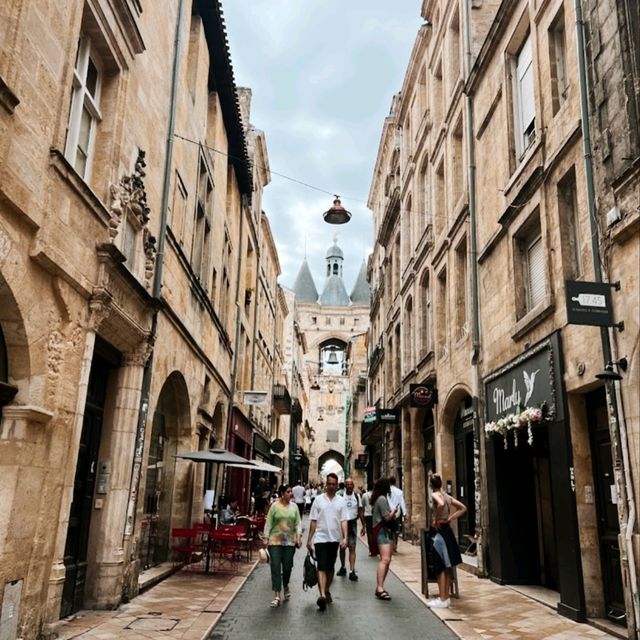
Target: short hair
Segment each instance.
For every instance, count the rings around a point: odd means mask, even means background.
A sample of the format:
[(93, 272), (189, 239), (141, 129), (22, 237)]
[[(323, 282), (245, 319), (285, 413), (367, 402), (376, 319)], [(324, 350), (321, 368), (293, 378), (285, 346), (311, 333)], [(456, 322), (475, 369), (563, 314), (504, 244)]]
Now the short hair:
[(325, 479), (325, 481), (331, 478), (335, 479), (336, 482), (338, 482), (338, 477), (336, 473), (331, 472), (329, 473), (328, 473)]
[(430, 476), (429, 483), (432, 489), (434, 490), (438, 490), (442, 488), (442, 479), (440, 475), (436, 473), (435, 473)]

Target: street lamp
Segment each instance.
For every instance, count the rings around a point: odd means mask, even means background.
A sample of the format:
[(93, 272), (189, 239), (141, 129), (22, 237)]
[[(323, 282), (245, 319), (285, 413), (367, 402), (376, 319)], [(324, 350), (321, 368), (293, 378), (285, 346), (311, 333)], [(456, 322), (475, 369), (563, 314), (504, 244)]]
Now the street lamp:
[(326, 223), (333, 224), (343, 224), (349, 222), (351, 218), (351, 213), (346, 210), (341, 204), (340, 198), (336, 195), (331, 208), (324, 212), (323, 216)]

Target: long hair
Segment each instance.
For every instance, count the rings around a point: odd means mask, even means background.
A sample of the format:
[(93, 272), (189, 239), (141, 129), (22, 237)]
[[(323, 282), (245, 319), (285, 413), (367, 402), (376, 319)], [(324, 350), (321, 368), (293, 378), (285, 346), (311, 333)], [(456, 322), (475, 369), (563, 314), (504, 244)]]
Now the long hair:
[(390, 492), (390, 484), (388, 478), (381, 478), (376, 481), (374, 486), (373, 491), (371, 498), (371, 504), (374, 505), (377, 500), (380, 496), (387, 496)]

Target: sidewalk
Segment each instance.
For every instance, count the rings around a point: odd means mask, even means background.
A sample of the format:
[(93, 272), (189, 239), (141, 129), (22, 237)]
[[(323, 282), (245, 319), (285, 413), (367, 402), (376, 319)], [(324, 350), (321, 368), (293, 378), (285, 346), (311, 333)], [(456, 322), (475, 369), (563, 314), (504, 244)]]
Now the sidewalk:
[[(552, 640), (618, 639), (619, 638), (587, 624), (576, 623), (560, 615), (553, 609), (506, 586), (498, 585), (487, 579), (481, 579), (461, 569), (457, 571), (460, 599), (452, 599), (451, 609), (436, 609), (432, 610), (447, 626), (463, 640), (513, 639), (528, 640)], [(426, 604), (427, 600), (421, 593), (421, 568), (420, 547), (399, 540), (398, 553), (393, 555), (390, 570)], [(429, 582), (429, 597), (437, 597), (437, 584)]]

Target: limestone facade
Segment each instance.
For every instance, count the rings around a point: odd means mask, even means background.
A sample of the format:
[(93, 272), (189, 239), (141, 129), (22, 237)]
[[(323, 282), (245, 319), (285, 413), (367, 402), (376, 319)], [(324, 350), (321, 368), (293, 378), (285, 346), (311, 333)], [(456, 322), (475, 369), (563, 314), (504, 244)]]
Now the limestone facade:
[[(247, 104), (238, 100), (219, 2), (175, 1), (158, 5), (130, 1), (15, 2), (0, 8), (0, 399), (0, 600), (11, 598), (11, 620), (0, 620), (23, 639), (47, 636), (54, 621), (83, 607), (111, 608), (136, 594), (138, 572), (168, 558), (171, 528), (201, 520), (204, 488), (214, 488), (211, 468), (173, 457), (176, 452), (228, 445), (232, 414), (248, 424), (247, 458), (253, 456), (256, 434), (269, 442), (278, 418), (271, 407), (273, 376), (279, 375), (283, 304), (277, 285), (278, 259), (260, 198), (269, 178), (264, 136), (249, 127)], [(267, 404), (252, 413), (241, 393), (258, 384), (267, 391)], [(241, 488), (249, 487), (249, 471), (236, 478)]]
[[(632, 28), (635, 8), (589, 6), (590, 83), (596, 148), (596, 217), (600, 241), (594, 261), (581, 121), (580, 78), (573, 2), (425, 2), (421, 14), (428, 21), (419, 31), (403, 85), (384, 124), (370, 195), (376, 239), (369, 271), (372, 299), (369, 363), (372, 405), (397, 411), (399, 424), (366, 429), (365, 444), (380, 451), (375, 474), (400, 476), (414, 530), (428, 523), (428, 472), (439, 471), (450, 491), (470, 507), (457, 532), (463, 549), (472, 533), (480, 536), (479, 573), (501, 582), (540, 584), (560, 592), (558, 611), (576, 620), (594, 617), (633, 623), (633, 566), (637, 567), (637, 526), (629, 500), (637, 506), (638, 394), (638, 241), (637, 108), (637, 65), (637, 29)], [(621, 281), (621, 293), (611, 290), (614, 323), (624, 321), (624, 332), (568, 322), (565, 281), (597, 282), (596, 262), (602, 263), (604, 282)], [(503, 436), (485, 431), (493, 422), (503, 429), (509, 415), (541, 407), (545, 420)], [(625, 356), (629, 364), (620, 381), (606, 383), (596, 377), (606, 363), (606, 344), (611, 344), (611, 360)], [(411, 408), (410, 383), (438, 390), (434, 409)], [(601, 83), (616, 84), (617, 92), (607, 93)], [(605, 142), (625, 139), (619, 150)], [(616, 205), (621, 213), (607, 214)]]

